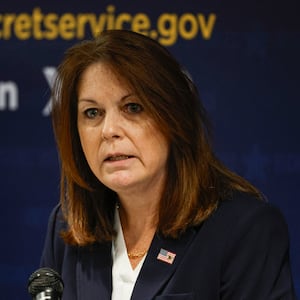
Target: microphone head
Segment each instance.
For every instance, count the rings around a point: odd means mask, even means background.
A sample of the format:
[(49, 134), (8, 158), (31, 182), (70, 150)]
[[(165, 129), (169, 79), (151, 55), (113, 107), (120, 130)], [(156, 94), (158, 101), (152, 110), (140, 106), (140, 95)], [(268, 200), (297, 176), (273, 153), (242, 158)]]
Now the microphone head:
[(61, 277), (57, 272), (50, 268), (41, 268), (37, 270), (31, 274), (28, 280), (28, 292), (32, 295), (30, 296), (34, 297), (47, 289), (51, 289), (56, 294), (60, 296), (62, 295), (64, 286)]

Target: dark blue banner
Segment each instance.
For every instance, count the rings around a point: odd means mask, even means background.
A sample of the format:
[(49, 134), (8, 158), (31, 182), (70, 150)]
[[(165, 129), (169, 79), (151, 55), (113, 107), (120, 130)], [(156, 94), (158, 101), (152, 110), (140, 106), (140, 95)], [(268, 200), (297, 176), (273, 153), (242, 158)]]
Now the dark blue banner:
[(260, 189), (272, 203), (281, 209), (287, 221), (290, 230), (292, 268), (297, 292), (300, 296), (300, 248), (299, 229), (300, 141), (299, 137), (300, 83), (300, 24), (296, 2), (288, 1), (281, 3), (274, 1), (196, 1), (192, 0), (114, 1), (79, 0), (43, 1), (28, 0), (22, 1), (11, 0), (0, 3), (0, 180), (1, 217), (0, 278), (1, 299), (29, 299), (26, 289), (28, 276), (38, 267), (49, 214), (59, 197), (59, 168), (50, 117), (50, 88), (58, 66), (66, 49), (80, 40), (93, 37), (105, 29), (124, 28), (142, 33), (155, 39), (168, 48), (188, 71), (198, 87), (203, 101), (213, 121), (215, 149), (221, 159), (232, 169), (248, 179)]

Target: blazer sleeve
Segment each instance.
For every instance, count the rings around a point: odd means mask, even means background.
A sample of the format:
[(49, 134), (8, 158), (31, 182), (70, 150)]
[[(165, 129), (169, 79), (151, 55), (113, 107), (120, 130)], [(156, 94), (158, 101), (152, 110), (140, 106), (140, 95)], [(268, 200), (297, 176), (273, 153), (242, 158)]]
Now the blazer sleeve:
[(40, 267), (48, 267), (53, 269), (60, 273), (61, 273), (62, 269), (63, 260), (65, 249), (65, 245), (60, 235), (61, 230), (65, 227), (65, 222), (63, 221), (62, 214), (60, 207), (58, 204), (52, 211), (49, 218), (48, 223), (47, 231), (42, 254), (40, 262)]
[(283, 217), (279, 210), (271, 205), (266, 204), (257, 207), (242, 217), (238, 217), (231, 230), (231, 236), (228, 240), (224, 255), (224, 260), (222, 266), (222, 282), (221, 299), (228, 300), (235, 300), (240, 299), (247, 300), (260, 299), (264, 300), (273, 299), (296, 300), (291, 273), (289, 254), (289, 236), (287, 226)]

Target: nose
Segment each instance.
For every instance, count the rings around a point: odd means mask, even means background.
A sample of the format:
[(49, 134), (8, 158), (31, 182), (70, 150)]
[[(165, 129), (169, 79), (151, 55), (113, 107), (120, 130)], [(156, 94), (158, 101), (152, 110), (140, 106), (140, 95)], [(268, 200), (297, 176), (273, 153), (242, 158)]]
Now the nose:
[(119, 138), (122, 136), (121, 122), (119, 113), (117, 112), (106, 112), (102, 123), (102, 138), (105, 140), (107, 140)]

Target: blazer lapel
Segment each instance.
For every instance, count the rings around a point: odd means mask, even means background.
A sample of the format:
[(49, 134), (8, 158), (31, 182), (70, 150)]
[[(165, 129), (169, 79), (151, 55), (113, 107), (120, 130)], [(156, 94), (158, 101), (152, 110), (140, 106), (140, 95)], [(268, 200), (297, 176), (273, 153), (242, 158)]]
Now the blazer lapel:
[[(131, 300), (152, 299), (166, 283), (175, 271), (181, 260), (184, 256), (188, 247), (189, 247), (195, 236), (195, 229), (190, 229), (179, 239), (165, 239), (156, 235), (154, 238), (135, 285)], [(171, 253), (171, 257), (166, 259), (167, 262), (163, 261), (166, 254), (164, 250)], [(157, 258), (162, 249), (162, 260)], [(172, 254), (176, 254), (173, 261)]]
[(78, 300), (86, 300), (107, 299), (111, 299), (112, 284), (111, 275), (112, 264), (111, 251), (111, 243), (106, 243), (108, 244), (95, 245), (90, 248), (86, 247), (79, 249), (77, 266), (76, 270), (77, 289)]

